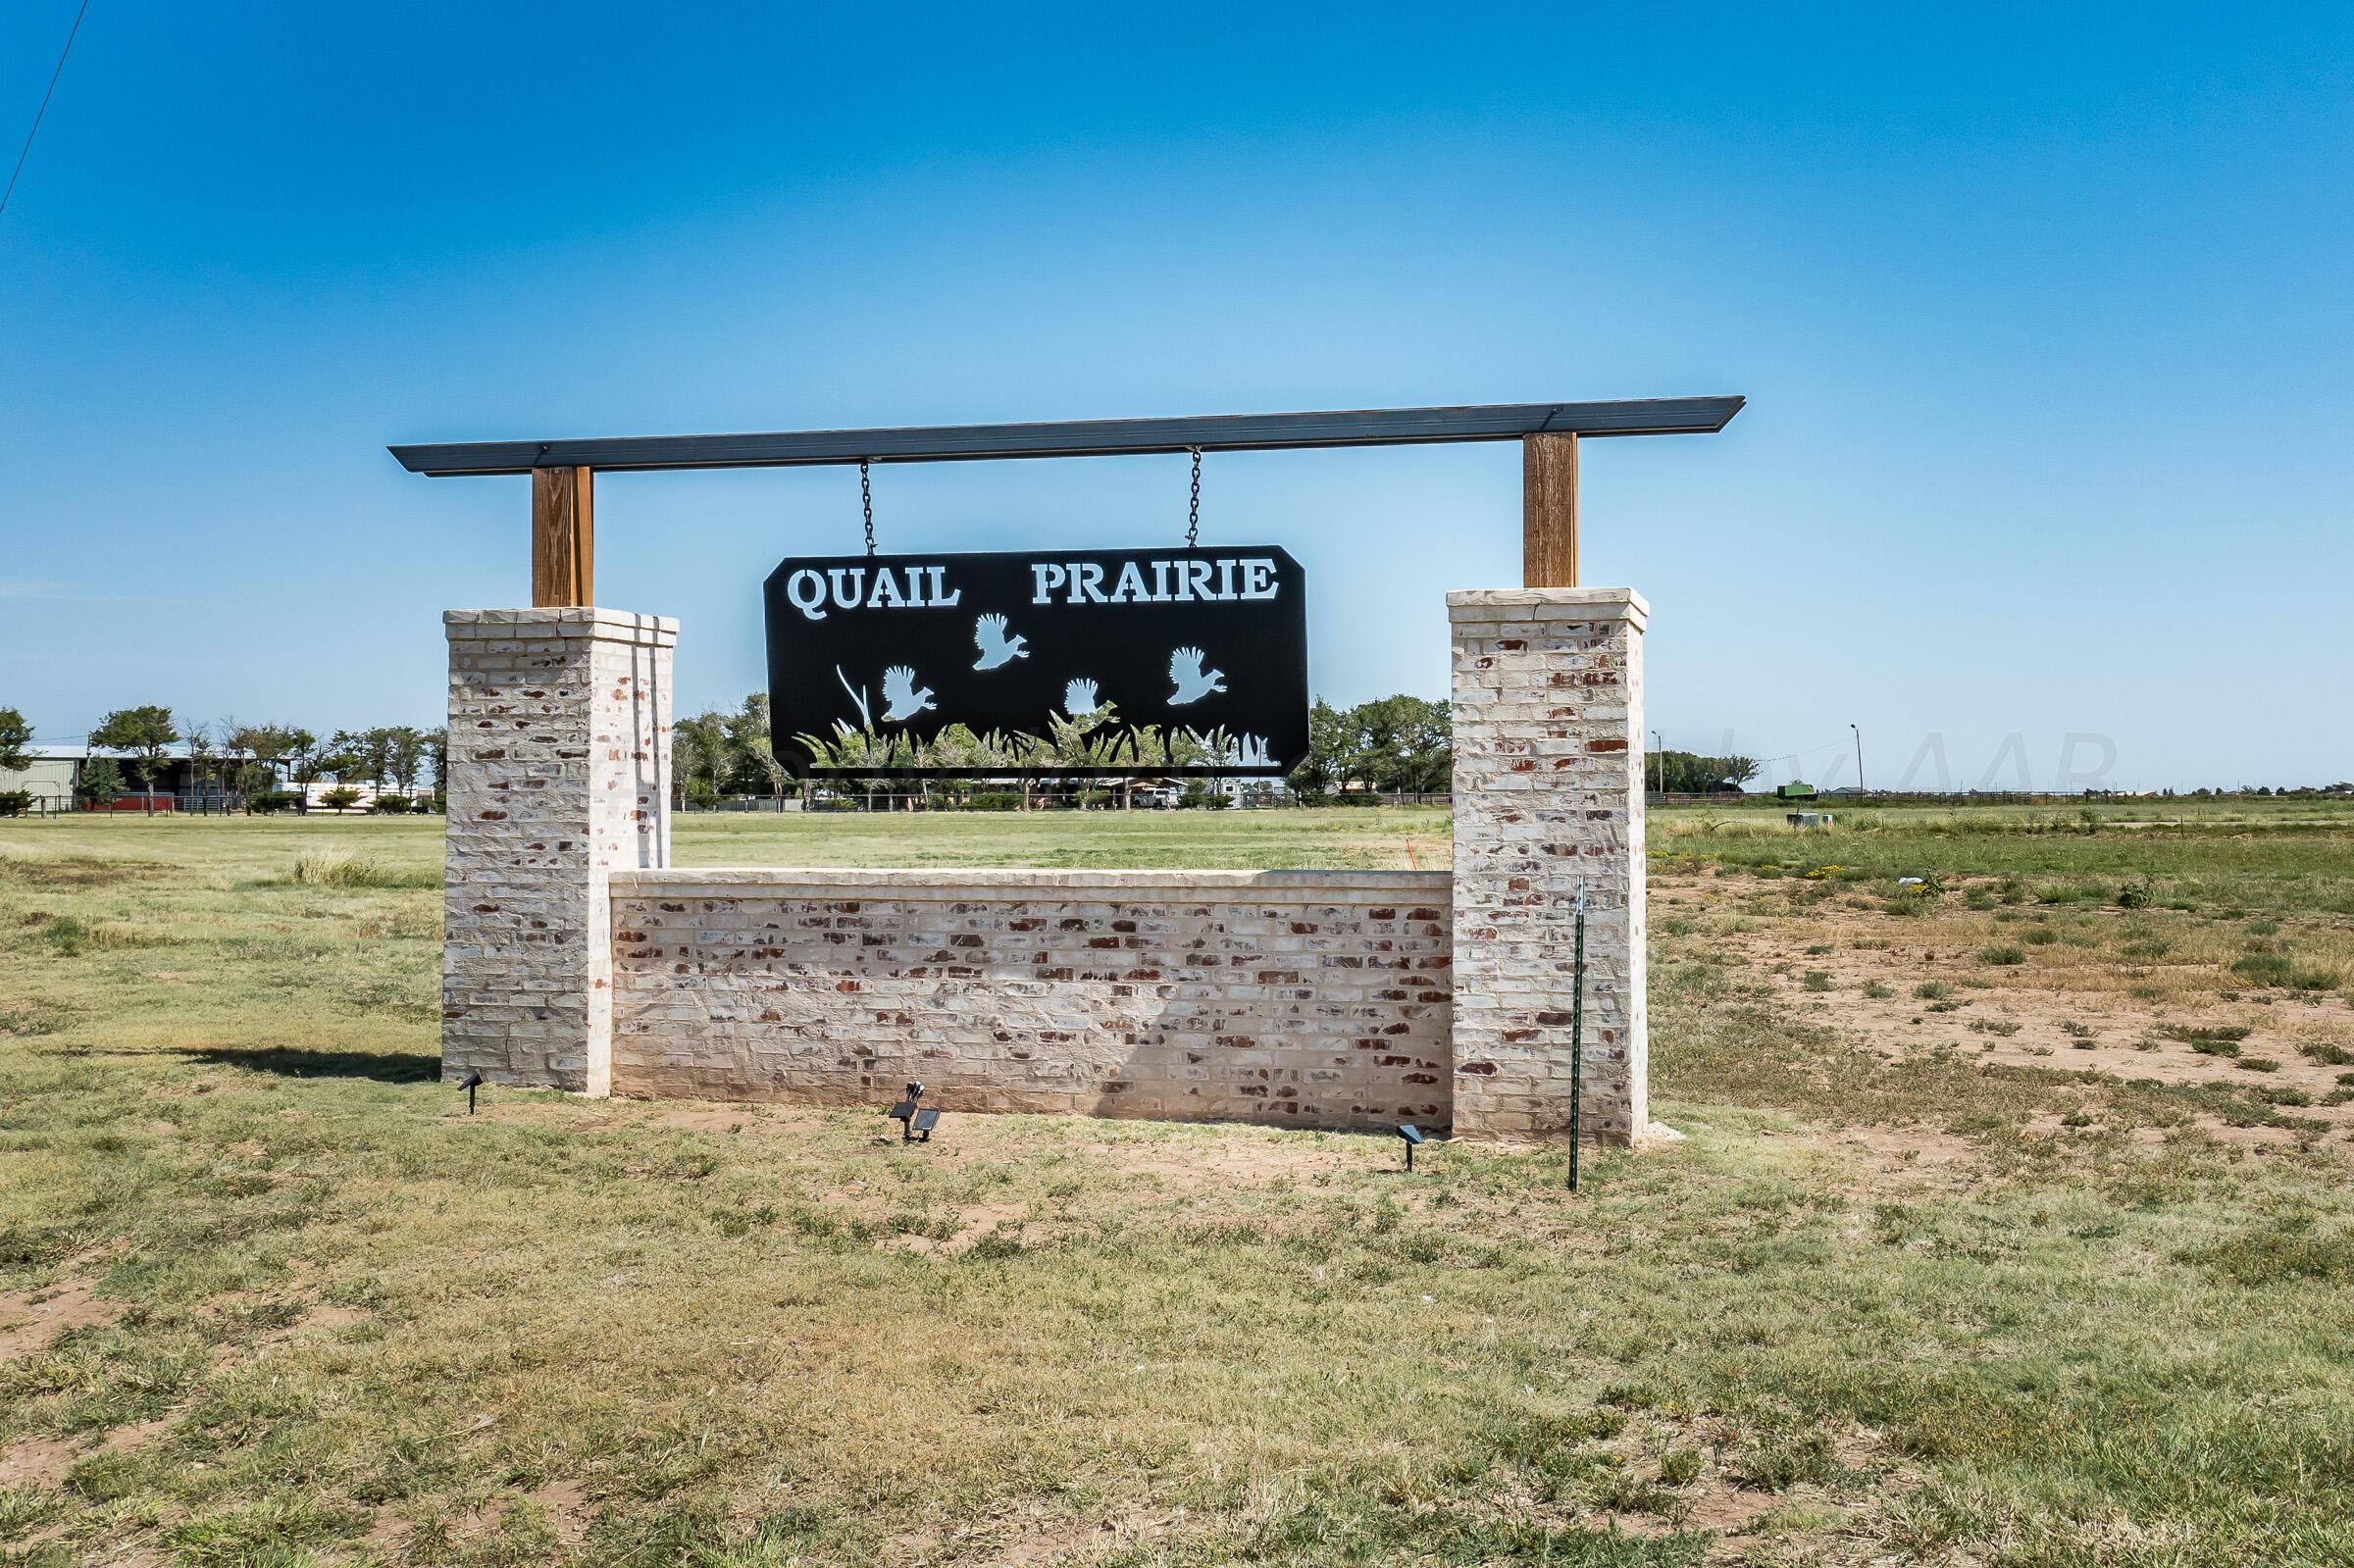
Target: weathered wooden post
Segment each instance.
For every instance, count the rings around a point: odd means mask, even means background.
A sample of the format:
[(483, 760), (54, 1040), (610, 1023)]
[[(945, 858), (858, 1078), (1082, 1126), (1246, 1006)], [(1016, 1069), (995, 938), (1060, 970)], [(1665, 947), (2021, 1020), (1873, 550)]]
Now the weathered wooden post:
[(533, 468), (532, 567), (533, 603), (535, 607), (581, 607), (593, 603), (593, 469), (587, 467), (564, 466)]
[(1523, 587), (1572, 587), (1578, 584), (1578, 436), (1573, 432), (1541, 432), (1522, 436), (1523, 497)]

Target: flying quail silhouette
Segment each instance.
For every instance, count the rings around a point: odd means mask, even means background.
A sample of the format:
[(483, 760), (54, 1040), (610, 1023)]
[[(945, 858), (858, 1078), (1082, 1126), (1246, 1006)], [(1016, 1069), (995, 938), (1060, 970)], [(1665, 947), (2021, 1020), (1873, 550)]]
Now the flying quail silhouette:
[(1228, 688), (1222, 683), (1224, 672), (1216, 670), (1203, 671), (1205, 655), (1198, 648), (1184, 647), (1173, 650), (1168, 671), (1176, 688), (1169, 699), (1171, 706), (1186, 705), (1213, 692), (1224, 693)]
[(996, 669), (1016, 658), (1026, 658), (1025, 637), (1019, 634), (1006, 636), (1006, 616), (992, 613), (978, 617), (975, 632), (975, 644), (982, 656), (973, 669), (980, 671)]
[(934, 707), (931, 688), (917, 689), (915, 673), (910, 667), (896, 666), (886, 670), (883, 680), (883, 692), (889, 704), (883, 716), (885, 722), (896, 723), (902, 722)]

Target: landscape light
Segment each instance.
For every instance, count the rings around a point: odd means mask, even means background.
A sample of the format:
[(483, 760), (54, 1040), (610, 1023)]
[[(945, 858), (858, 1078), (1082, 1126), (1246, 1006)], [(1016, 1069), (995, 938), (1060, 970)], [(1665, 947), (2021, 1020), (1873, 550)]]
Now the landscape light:
[(917, 1111), (903, 1131), (903, 1141), (911, 1132), (917, 1140), (928, 1142), (932, 1133), (939, 1123), (942, 1113), (938, 1108), (928, 1107)]
[(1396, 1132), (1403, 1141), (1405, 1150), (1405, 1169), (1410, 1172), (1413, 1168), (1414, 1149), (1425, 1141), (1425, 1137), (1415, 1125), (1410, 1123), (1403, 1123), (1397, 1125)]
[[(909, 1082), (905, 1087), (905, 1096), (890, 1108), (886, 1113), (888, 1117), (900, 1123), (902, 1128), (902, 1141), (911, 1140), (913, 1123), (918, 1115), (918, 1103), (924, 1091), (924, 1086), (919, 1082)], [(936, 1112), (932, 1120), (937, 1121)]]
[(458, 1083), (468, 1093), (468, 1116), (474, 1115), (476, 1110), (476, 1091), (486, 1080), (479, 1070), (471, 1070)]

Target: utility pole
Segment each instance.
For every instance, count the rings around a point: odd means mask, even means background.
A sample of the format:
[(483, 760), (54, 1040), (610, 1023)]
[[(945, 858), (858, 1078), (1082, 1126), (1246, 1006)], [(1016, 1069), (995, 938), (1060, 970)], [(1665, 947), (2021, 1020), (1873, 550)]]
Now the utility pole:
[(1865, 786), (1863, 756), (1861, 745), (1860, 728), (1852, 721), (1850, 727), (1855, 735), (1855, 742), (1858, 767), (1858, 787), (1861, 791)]
[(1649, 732), (1654, 741), (1654, 754), (1657, 759), (1655, 792), (1664, 795), (1664, 772), (1663, 743), (1660, 732), (1653, 730)]

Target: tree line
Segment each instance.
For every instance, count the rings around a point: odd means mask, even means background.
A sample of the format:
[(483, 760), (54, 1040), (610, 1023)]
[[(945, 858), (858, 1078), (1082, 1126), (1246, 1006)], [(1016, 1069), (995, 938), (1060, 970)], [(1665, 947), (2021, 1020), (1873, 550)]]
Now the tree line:
[(1306, 799), (1365, 793), (1441, 793), (1451, 788), (1453, 755), (1450, 712), (1447, 703), (1399, 693), (1344, 709), (1318, 698), (1309, 711), (1309, 754), (1289, 778), (1295, 791)]
[[(1091, 715), (1049, 717), (1050, 733), (1041, 736), (983, 735), (953, 724), (922, 744), (860, 732), (816, 738), (824, 766), (850, 770), (838, 786), (856, 789), (858, 767), (920, 766), (953, 769), (979, 780), (1000, 770), (1089, 766), (1178, 767), (1217, 766), (1226, 757), (1221, 736), (1122, 729), (1105, 749), (1116, 717), (1107, 704)], [(1450, 787), (1452, 753), (1448, 707), (1442, 702), (1401, 694), (1344, 709), (1319, 699), (1311, 709), (1309, 756), (1289, 776), (1294, 791), (1309, 799), (1367, 793), (1438, 793)], [(767, 694), (754, 691), (736, 710), (713, 708), (674, 725), (674, 804), (707, 804), (727, 796), (789, 794), (794, 775), (775, 754)]]
[[(329, 779), (343, 786), (365, 784), (408, 796), (424, 784), (442, 782), (446, 759), (446, 730), (394, 726), (334, 730), (323, 737), (300, 725), (243, 723), (232, 718), (186, 724), (168, 706), (148, 703), (110, 711), (86, 736), (89, 746), (122, 753), (121, 759), (94, 756), (83, 765), (81, 794), (106, 804), (129, 791), (151, 791), (176, 747), (184, 746), (196, 787), (228, 795), (266, 796)], [(32, 759), (33, 731), (19, 709), (0, 707), (0, 770), (24, 770)]]
[(1661, 793), (1720, 793), (1737, 791), (1758, 777), (1762, 764), (1744, 755), (1714, 756), (1665, 749), (1652, 752), (1645, 758), (1648, 787)]
[[(123, 762), (94, 758), (85, 766), (83, 790), (94, 797), (150, 788), (172, 747), (186, 743), (199, 785), (253, 797), (328, 780), (412, 794), (422, 783), (443, 780), (447, 733), (399, 725), (333, 731), (323, 736), (301, 726), (219, 721), (184, 726), (168, 706), (142, 705), (109, 712), (88, 737), (91, 745), (123, 753)], [(1452, 780), (1452, 738), (1447, 703), (1401, 693), (1346, 708), (1318, 699), (1309, 714), (1309, 752), (1288, 781), (1303, 799), (1446, 792)], [(992, 737), (952, 725), (919, 748), (884, 735), (838, 735), (820, 760), (838, 767), (910, 765), (952, 767), (985, 778), (995, 769), (1100, 764), (1198, 766), (1218, 761), (1214, 742), (1182, 734), (1165, 737), (1124, 731), (1128, 748), (1116, 759), (1105, 757), (1092, 739), (1112, 718), (1107, 709), (1057, 723), (1045, 737)], [(674, 727), (674, 804), (706, 804), (728, 796), (783, 796), (793, 789), (793, 775), (774, 754), (767, 693), (753, 691), (735, 709), (712, 708)], [(1668, 793), (1722, 792), (1750, 783), (1761, 770), (1754, 759), (1663, 749), (1646, 758), (1647, 784)], [(0, 708), (0, 769), (21, 769), (28, 759), (32, 731), (16, 709)]]

